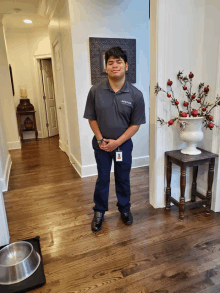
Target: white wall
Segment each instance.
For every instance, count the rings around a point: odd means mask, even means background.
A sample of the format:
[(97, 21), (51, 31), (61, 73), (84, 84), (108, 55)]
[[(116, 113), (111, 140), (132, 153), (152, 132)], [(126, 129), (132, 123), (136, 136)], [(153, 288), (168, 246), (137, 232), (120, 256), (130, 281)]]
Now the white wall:
[(2, 112), (2, 108), (0, 108), (0, 152), (0, 190), (3, 191), (7, 191), (8, 187), (9, 178), (11, 167), (11, 157), (8, 151), (7, 140), (5, 130), (5, 126), (3, 117)]
[(6, 213), (4, 203), (3, 195), (1, 189), (0, 192), (0, 246), (6, 245), (9, 244), (10, 240), (10, 238), (8, 226)]
[(10, 149), (20, 148), (20, 141), (19, 137), (15, 111), (14, 106), (12, 90), (9, 69), (9, 64), (7, 59), (5, 43), (3, 28), (2, 24), (0, 24), (0, 86), (1, 90), (0, 105), (2, 107), (3, 111), (2, 116), (3, 114), (4, 123), (5, 125), (6, 135), (8, 147)]
[(3, 190), (4, 186), (4, 174), (6, 169), (7, 159), (9, 155), (7, 141), (7, 139), (5, 131), (4, 119), (3, 114), (2, 107), (0, 107), (0, 190)]
[[(38, 82), (36, 74), (36, 70), (34, 60), (34, 56), (41, 55), (47, 55), (51, 53), (50, 48), (50, 44), (48, 30), (46, 27), (39, 27), (34, 30), (25, 30), (8, 27), (5, 31), (5, 35), (7, 46), (7, 52), (9, 63), (12, 67), (14, 83), (15, 93), (14, 100), (15, 108), (17, 107), (20, 101), (20, 87), (27, 89), (27, 98), (30, 99), (30, 103), (35, 107), (36, 112), (36, 116), (37, 128), (39, 133), (39, 137), (42, 137), (42, 127), (40, 118), (41, 116), (38, 100), (40, 99), (38, 90), (37, 85)], [(24, 138), (35, 138), (35, 132), (24, 133)], [(26, 119), (26, 116), (22, 116), (22, 121)]]
[[(148, 1), (139, 0), (135, 1), (127, 0), (126, 1), (120, 0), (104, 2), (97, 0), (91, 1), (87, 0), (83, 1), (77, 1), (69, 0), (73, 52), (75, 79), (76, 96), (78, 108), (78, 115), (81, 153), (82, 157), (82, 176), (96, 175), (97, 171), (93, 151), (91, 143), (93, 135), (87, 120), (83, 118), (84, 111), (88, 92), (91, 86), (90, 68), (89, 37), (129, 38), (136, 38), (137, 52), (136, 50), (137, 66), (137, 81), (135, 86), (143, 92), (145, 100), (146, 110), (146, 121), (149, 120), (149, 44), (149, 5)], [(149, 157), (149, 127), (148, 122), (144, 125), (141, 125), (139, 132), (133, 138), (134, 147), (133, 154), (133, 167), (148, 165)]]
[(4, 121), (3, 120), (2, 109), (0, 106), (0, 160), (0, 246), (8, 244), (10, 239), (9, 234), (8, 228), (7, 219), (2, 191), (6, 191), (8, 186), (8, 182), (11, 164), (11, 158), (9, 153), (8, 152), (7, 141), (5, 131)]
[(20, 87), (27, 89), (27, 98), (29, 98), (31, 103), (35, 102), (34, 101), (33, 94), (33, 90), (31, 76), (30, 60), (28, 44), (27, 35), (26, 33), (19, 29), (13, 28), (6, 28), (5, 31), (5, 36), (7, 47), (7, 51), (8, 61), (10, 65), (11, 63), (13, 74), (14, 86), (15, 94), (14, 99), (15, 107), (17, 107), (20, 101)]
[[(159, 0), (154, 2), (156, 12), (154, 16), (156, 25), (152, 30), (152, 36), (155, 35), (155, 40), (156, 52), (151, 52), (156, 64), (156, 71), (152, 72), (154, 76), (154, 82), (158, 81), (160, 86), (165, 89), (167, 80), (170, 79), (174, 81), (173, 88), (176, 98), (182, 103), (185, 98), (182, 89), (177, 80), (176, 75), (179, 70), (184, 70), (185, 75), (191, 71), (194, 73), (193, 84), (193, 91), (197, 91), (198, 83), (203, 82), (210, 85), (210, 97), (214, 98), (217, 73), (219, 34), (219, 5), (218, 1), (192, 0), (181, 1), (169, 0)], [(156, 117), (161, 117), (167, 121), (173, 117), (178, 116), (178, 112), (171, 104), (163, 93), (158, 93), (157, 99), (153, 92), (155, 84), (151, 84), (151, 110), (153, 114), (156, 108), (156, 115), (151, 115), (151, 128), (152, 142), (156, 144), (155, 153), (153, 150), (154, 146), (151, 144), (150, 161), (150, 202), (155, 207), (163, 207), (165, 204), (164, 186), (166, 185), (164, 167), (164, 152), (169, 150), (180, 149), (184, 147), (184, 143), (179, 139), (179, 128), (163, 126), (162, 128), (157, 127)], [(180, 168), (173, 164), (172, 182), (171, 186), (173, 198), (179, 199), (180, 192), (179, 185)], [(207, 186), (207, 173), (200, 166), (198, 177), (198, 189), (205, 194)], [(212, 134), (214, 133), (209, 130), (205, 130), (205, 139), (198, 145), (210, 151), (212, 150)], [(189, 200), (189, 193), (191, 186), (191, 170), (187, 170), (186, 199)]]
[[(11, 165), (11, 159), (10, 155), (8, 151), (8, 139), (14, 136), (6, 136), (5, 130), (6, 128), (5, 123), (13, 123), (15, 117), (11, 115), (6, 112), (11, 107), (10, 103), (12, 94), (9, 91), (7, 87), (12, 86), (9, 83), (8, 63), (7, 62), (5, 45), (3, 33), (3, 28), (1, 24), (1, 17), (0, 20), (0, 86), (1, 90), (0, 107), (0, 246), (4, 245), (9, 243), (9, 238), (10, 240), (6, 215), (3, 196), (2, 191), (7, 190), (8, 184), (8, 179), (10, 171)], [(8, 115), (8, 120), (4, 113), (5, 111)], [(9, 121), (11, 117), (12, 121)]]
[[(65, 104), (65, 110), (67, 121), (67, 130), (70, 134), (69, 139), (69, 157), (75, 168), (81, 175), (81, 156), (80, 143), (78, 119), (78, 108), (76, 96), (75, 81), (75, 77), (79, 72), (74, 72), (73, 55), (73, 51), (71, 39), (72, 37), (71, 32), (70, 17), (69, 13), (68, 0), (63, 0), (59, 1), (53, 16), (50, 23), (48, 27), (50, 36), (51, 45), (53, 45), (54, 41), (59, 37), (60, 40), (61, 58), (63, 72), (63, 76), (64, 90), (63, 92)], [(54, 56), (52, 55), (53, 60), (55, 60)]]
[[(217, 95), (220, 95), (220, 27), (219, 23), (220, 13), (220, 2), (217, 0), (205, 0), (205, 24), (204, 28), (203, 63), (203, 78), (210, 87), (209, 100), (210, 103), (213, 103)], [(220, 129), (216, 128), (212, 131), (208, 130), (204, 130), (204, 134), (205, 138), (203, 142), (205, 149), (220, 155), (220, 141), (219, 137), (220, 133)], [(215, 175), (213, 187), (213, 194), (212, 209), (215, 211), (220, 211), (220, 186), (218, 182), (220, 181), (220, 170), (219, 161), (220, 160), (216, 159)], [(208, 165), (200, 169), (200, 179), (198, 183), (202, 192), (205, 194), (207, 187), (207, 183)], [(212, 114), (214, 118), (215, 123), (220, 126), (220, 107), (216, 107)]]
[[(6, 28), (5, 31), (5, 37), (7, 45), (7, 53), (9, 64), (11, 64), (13, 76), (15, 96), (14, 94), (14, 105), (15, 111), (20, 101), (20, 88), (27, 90), (27, 98), (30, 99), (30, 103), (35, 106), (35, 101), (33, 95), (33, 86), (31, 76), (31, 71), (29, 50), (28, 45), (27, 34), (20, 29), (12, 28)], [(33, 134), (29, 132), (27, 133), (24, 132), (24, 138), (32, 138)], [(22, 116), (22, 125), (23, 123), (27, 116)], [(39, 122), (37, 118), (37, 126), (39, 130)], [(36, 115), (37, 117), (37, 112)]]

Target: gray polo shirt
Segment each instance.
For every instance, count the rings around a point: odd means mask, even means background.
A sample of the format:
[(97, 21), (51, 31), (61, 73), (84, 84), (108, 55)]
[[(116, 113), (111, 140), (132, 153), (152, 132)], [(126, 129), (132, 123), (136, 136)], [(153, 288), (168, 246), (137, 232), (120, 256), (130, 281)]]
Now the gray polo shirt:
[(105, 138), (116, 139), (122, 135), (127, 129), (131, 125), (138, 125), (146, 123), (145, 112), (145, 105), (142, 93), (127, 80), (121, 90), (115, 93), (110, 86), (108, 79), (107, 80), (98, 84), (93, 86), (90, 90), (88, 95), (84, 114), (84, 118), (91, 120), (96, 120), (102, 135)]

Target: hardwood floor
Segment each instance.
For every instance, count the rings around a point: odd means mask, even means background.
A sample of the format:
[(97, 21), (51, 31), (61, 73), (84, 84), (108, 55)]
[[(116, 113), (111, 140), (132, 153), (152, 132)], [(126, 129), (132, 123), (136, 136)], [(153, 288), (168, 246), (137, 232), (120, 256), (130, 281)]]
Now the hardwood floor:
[(106, 214), (102, 230), (97, 233), (93, 233), (90, 228), (93, 212), (93, 193), (95, 185), (96, 176), (81, 179), (70, 163), (67, 156), (58, 148), (58, 137), (34, 141), (28, 141), (22, 144), (22, 150), (16, 150), (10, 151), (13, 163), (9, 183), (9, 191), (4, 193), (7, 216), (11, 238), (11, 242), (40, 236), (45, 273), (47, 282), (45, 286), (30, 292), (43, 293), (142, 293), (191, 293), (196, 292), (209, 293), (220, 292), (220, 213), (212, 213), (210, 217), (204, 217), (204, 208), (192, 208), (186, 211), (184, 221), (180, 222), (178, 218), (178, 209), (174, 205), (168, 213), (163, 209), (154, 209), (149, 203), (148, 196), (149, 182), (148, 167), (132, 169), (131, 174), (132, 209), (135, 224), (126, 227), (122, 222), (116, 206), (116, 199), (114, 189), (114, 175), (111, 173), (111, 180), (109, 204), (109, 210)]

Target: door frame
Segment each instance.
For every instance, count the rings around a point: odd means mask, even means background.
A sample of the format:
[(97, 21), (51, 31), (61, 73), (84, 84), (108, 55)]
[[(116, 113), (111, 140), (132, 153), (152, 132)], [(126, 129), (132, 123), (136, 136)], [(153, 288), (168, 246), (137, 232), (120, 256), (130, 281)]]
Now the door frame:
[[(62, 56), (61, 39), (61, 35), (62, 34), (58, 33), (51, 43), (51, 48), (52, 56), (51, 61), (52, 59), (52, 67), (54, 79), (55, 94), (55, 96), (57, 92), (56, 75), (55, 66), (54, 47), (57, 43), (59, 44), (60, 58), (60, 67), (62, 79), (63, 89), (62, 87), (63, 95), (64, 105), (65, 121), (67, 135), (68, 145), (63, 145), (61, 141), (59, 139), (59, 146), (63, 152), (64, 151), (68, 156), (70, 160), (70, 148), (71, 150), (70, 141), (70, 134), (68, 121), (67, 116), (67, 108), (65, 88), (64, 81), (64, 76), (63, 65)], [(56, 104), (57, 106), (58, 108), (58, 104)]]
[[(51, 63), (52, 62), (52, 58), (51, 54), (37, 54), (39, 55), (34, 55), (34, 65), (36, 80), (37, 98), (39, 107), (39, 111), (41, 130), (41, 134), (42, 134), (41, 138), (45, 138), (48, 137), (48, 131), (46, 125), (47, 122), (46, 117), (46, 113), (45, 104), (43, 98), (44, 93), (43, 89), (41, 72), (40, 67), (40, 60), (43, 59), (51, 59)], [(56, 99), (56, 94), (55, 96), (55, 101)], [(56, 110), (57, 112), (57, 108), (56, 106)], [(59, 126), (58, 124), (58, 128), (59, 130)], [(53, 74), (54, 76), (54, 71)]]

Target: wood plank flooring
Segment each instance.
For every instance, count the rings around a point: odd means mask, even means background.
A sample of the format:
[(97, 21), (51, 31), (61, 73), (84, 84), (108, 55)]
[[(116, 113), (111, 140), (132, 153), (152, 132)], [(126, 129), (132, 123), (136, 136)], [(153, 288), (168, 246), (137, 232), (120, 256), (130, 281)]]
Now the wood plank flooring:
[(54, 137), (37, 141), (27, 141), (22, 144), (22, 150), (16, 150), (10, 151), (13, 163), (9, 183), (9, 189), (4, 195), (10, 233), (12, 242), (30, 238), (40, 236), (45, 273), (47, 282), (45, 286), (30, 292), (41, 293), (168, 293), (216, 293), (220, 291), (220, 213), (212, 213), (210, 217), (204, 217), (204, 208), (191, 208), (185, 212), (185, 219), (182, 223), (178, 219), (178, 209), (174, 205), (168, 213), (163, 209), (154, 209), (149, 203), (149, 171), (147, 167), (132, 169), (131, 174), (132, 210), (135, 222), (130, 226), (125, 226), (122, 222), (116, 206), (116, 198), (114, 188), (114, 175), (111, 173), (111, 180), (109, 202), (109, 210), (106, 214), (102, 230), (97, 233), (93, 233), (90, 227), (93, 214), (93, 193), (97, 176), (81, 179), (70, 163), (67, 156), (58, 148), (58, 138)]

